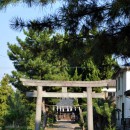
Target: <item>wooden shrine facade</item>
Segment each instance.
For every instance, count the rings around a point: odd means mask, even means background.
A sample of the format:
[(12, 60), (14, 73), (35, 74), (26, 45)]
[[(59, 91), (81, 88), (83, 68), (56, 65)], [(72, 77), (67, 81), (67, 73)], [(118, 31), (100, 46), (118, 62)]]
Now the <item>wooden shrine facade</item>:
[[(32, 92), (28, 92), (27, 95), (27, 96), (32, 97), (37, 97), (36, 108), (35, 128), (35, 130), (40, 130), (41, 116), (41, 112), (43, 108), (43, 114), (45, 114), (45, 107), (44, 98), (48, 97), (69, 98), (87, 98), (87, 116), (89, 120), (88, 121), (88, 130), (93, 130), (93, 113), (92, 98), (105, 98), (105, 94), (103, 93), (96, 93), (92, 92), (92, 87), (115, 87), (116, 85), (116, 81), (114, 80), (110, 80), (92, 81), (53, 81), (37, 80), (23, 79), (19, 79), (22, 81), (23, 85), (28, 86), (35, 86), (37, 87), (37, 91)], [(51, 87), (57, 86), (55, 87), (60, 87), (64, 88), (69, 87), (84, 87), (86, 88), (86, 92), (80, 93), (70, 93), (63, 91), (61, 93), (57, 92), (46, 92), (41, 89), (46, 86)], [(43, 127), (45, 126), (43, 121)]]

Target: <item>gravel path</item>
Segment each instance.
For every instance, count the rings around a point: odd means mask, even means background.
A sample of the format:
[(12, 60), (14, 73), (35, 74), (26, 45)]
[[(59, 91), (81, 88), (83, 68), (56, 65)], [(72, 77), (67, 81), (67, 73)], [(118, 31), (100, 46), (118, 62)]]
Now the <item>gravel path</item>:
[(66, 121), (58, 121), (57, 123), (53, 125), (53, 128), (46, 128), (46, 130), (83, 130), (78, 126), (80, 125), (72, 122)]

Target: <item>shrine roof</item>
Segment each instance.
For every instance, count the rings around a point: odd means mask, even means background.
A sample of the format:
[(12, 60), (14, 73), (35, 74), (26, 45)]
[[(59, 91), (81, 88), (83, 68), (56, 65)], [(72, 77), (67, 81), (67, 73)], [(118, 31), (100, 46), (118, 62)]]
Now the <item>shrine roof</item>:
[(73, 103), (74, 99), (70, 98), (64, 98), (60, 100), (61, 101), (56, 104), (58, 106), (73, 106)]

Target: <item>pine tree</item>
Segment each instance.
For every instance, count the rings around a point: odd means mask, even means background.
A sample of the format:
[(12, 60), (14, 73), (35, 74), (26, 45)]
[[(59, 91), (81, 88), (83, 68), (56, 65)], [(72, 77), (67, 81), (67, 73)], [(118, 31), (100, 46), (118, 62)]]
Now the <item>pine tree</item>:
[[(41, 31), (47, 28), (51, 30), (56, 30), (61, 29), (68, 32), (69, 34), (69, 39), (74, 39), (72, 40), (75, 41), (75, 44), (78, 39), (85, 39), (85, 38), (93, 40), (93, 41), (104, 54), (113, 54), (126, 58), (130, 56), (129, 48), (130, 50), (130, 42), (129, 35), (130, 30), (129, 26), (130, 20), (129, 21), (130, 10), (129, 12), (130, 6), (130, 2), (127, 0), (128, 1), (118, 0), (107, 1), (97, 0), (90, 1), (84, 0), (66, 0), (65, 2), (63, 1), (62, 0), (63, 4), (58, 10), (59, 13), (53, 14), (49, 16), (45, 16), (40, 18), (40, 20), (33, 20), (23, 21), (22, 18), (16, 18), (12, 24), (13, 28), (16, 29), (22, 29), (23, 27), (32, 28), (36, 30), (40, 30)], [(54, 3), (54, 0), (45, 0), (36, 1), (28, 0), (24, 1), (18, 0), (19, 1), (7, 0), (2, 0), (0, 3), (0, 7), (3, 8), (11, 4), (16, 4), (22, 2), (27, 4), (32, 7), (34, 5), (39, 5), (43, 6), (51, 2)], [(98, 34), (94, 36), (90, 32), (95, 29), (96, 27), (98, 31)], [(83, 34), (83, 35), (79, 37), (80, 32), (84, 33)], [(56, 4), (52, 4), (52, 6), (55, 5)]]
[(20, 45), (13, 44), (9, 44), (8, 42), (9, 49), (8, 54), (11, 60), (12, 60), (17, 71), (12, 72), (13, 74), (12, 82), (15, 87), (22, 91), (27, 91), (29, 88), (21, 86), (19, 79), (21, 77), (35, 79), (43, 80), (45, 79), (49, 80), (53, 79), (58, 80), (64, 80), (68, 79), (67, 68), (67, 61), (59, 55), (62, 53), (60, 49), (62, 45), (60, 41), (62, 41), (62, 36), (58, 36), (58, 35), (53, 38), (51, 38), (51, 33), (48, 31), (44, 31), (40, 33), (38, 32), (34, 32), (33, 30), (29, 30), (29, 32), (24, 32), (27, 37), (26, 37), (25, 41), (20, 40), (22, 39), (17, 38), (18, 44)]
[[(115, 121), (111, 118), (116, 115), (114, 113), (115, 105), (113, 104), (109, 104), (109, 103), (105, 101), (106, 102), (102, 101), (102, 103), (100, 100), (99, 105), (96, 101), (94, 104), (94, 108), (96, 109), (97, 114), (99, 114), (97, 118), (98, 118), (96, 123), (98, 123), (98, 127), (95, 129), (98, 129), (103, 130), (107, 128), (107, 130), (111, 130), (114, 129), (115, 123)], [(115, 115), (112, 115), (113, 114)]]

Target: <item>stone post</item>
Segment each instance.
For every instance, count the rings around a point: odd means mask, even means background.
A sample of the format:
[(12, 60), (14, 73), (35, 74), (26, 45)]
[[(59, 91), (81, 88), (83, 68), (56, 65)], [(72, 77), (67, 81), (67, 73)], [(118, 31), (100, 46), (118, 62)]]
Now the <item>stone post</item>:
[(47, 116), (46, 113), (45, 103), (45, 99), (43, 99), (42, 109), (43, 111), (43, 129), (45, 129), (46, 125)]
[(38, 86), (37, 89), (37, 96), (36, 107), (36, 111), (35, 124), (35, 130), (40, 130), (41, 119), (41, 115), (42, 101), (42, 86)]
[(87, 89), (87, 114), (88, 126), (88, 130), (93, 130), (93, 111), (92, 98), (92, 89), (93, 88), (89, 87)]

